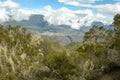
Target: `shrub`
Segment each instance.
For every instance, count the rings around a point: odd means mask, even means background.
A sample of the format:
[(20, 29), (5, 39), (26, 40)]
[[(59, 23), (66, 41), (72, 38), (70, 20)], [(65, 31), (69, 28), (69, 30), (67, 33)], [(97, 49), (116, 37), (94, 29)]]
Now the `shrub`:
[(58, 53), (54, 53), (52, 54), (48, 54), (45, 59), (45, 62), (44, 60), (46, 67), (47, 65), (50, 70), (53, 77), (55, 76), (63, 80), (68, 80), (70, 76), (76, 75), (76, 65), (74, 61), (71, 57), (72, 56), (67, 56), (66, 53), (60, 53), (56, 54)]

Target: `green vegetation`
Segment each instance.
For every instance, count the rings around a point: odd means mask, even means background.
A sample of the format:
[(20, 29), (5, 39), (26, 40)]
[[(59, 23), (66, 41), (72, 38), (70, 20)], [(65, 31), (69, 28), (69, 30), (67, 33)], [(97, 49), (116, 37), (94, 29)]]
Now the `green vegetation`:
[[(56, 42), (50, 40), (44, 39), (42, 39), (39, 35), (33, 34), (29, 32), (24, 28), (22, 28), (19, 26), (10, 26), (6, 27), (2, 25), (0, 25), (0, 80), (97, 80), (99, 76), (100, 76), (110, 71), (111, 69), (112, 68), (116, 66), (120, 66), (120, 14), (116, 14), (114, 18), (114, 23), (113, 21), (114, 26), (114, 30), (108, 30), (104, 28), (101, 26), (93, 26), (89, 31), (85, 33), (82, 43), (72, 43), (64, 47), (59, 44)], [(111, 72), (110, 75), (112, 75)], [(120, 76), (116, 77), (119, 78), (119, 77)]]
[[(7, 76), (13, 76), (12, 78), (15, 76), (19, 78), (24, 78), (24, 79), (28, 77), (33, 70), (38, 68), (38, 70), (41, 65), (42, 57), (41, 49), (38, 46), (41, 44), (39, 43), (43, 40), (38, 36), (34, 35), (32, 35), (25, 30), (24, 28), (20, 28), (19, 26), (14, 27), (8, 26), (10, 27), (3, 27), (1, 24), (0, 27), (0, 56), (0, 71), (1, 75), (4, 75), (6, 79)], [(11, 78), (7, 78), (10, 80), (12, 80)], [(5, 80), (4, 78), (3, 80)]]
[(43, 54), (54, 53), (60, 53), (65, 51), (65, 48), (58, 43), (47, 39), (44, 39), (41, 43), (41, 45), (39, 46), (42, 50)]

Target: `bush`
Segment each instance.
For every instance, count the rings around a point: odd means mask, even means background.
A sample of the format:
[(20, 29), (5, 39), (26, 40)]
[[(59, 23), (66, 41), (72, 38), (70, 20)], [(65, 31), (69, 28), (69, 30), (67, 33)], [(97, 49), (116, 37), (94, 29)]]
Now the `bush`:
[(59, 54), (55, 53), (53, 54), (48, 54), (45, 59), (45, 61), (44, 61), (46, 66), (48, 66), (48, 68), (49, 68), (51, 72), (51, 76), (55, 77), (59, 77), (57, 78), (64, 80), (68, 80), (69, 78), (70, 77), (74, 75), (76, 75), (76, 65), (74, 61), (71, 57), (72, 56), (67, 56), (66, 53), (57, 53)]
[(8, 73), (6, 74), (0, 74), (0, 80), (21, 80), (13, 73)]
[[(11, 72), (11, 73), (15, 74), (21, 78), (23, 77), (26, 78), (29, 74), (30, 76), (31, 71), (35, 69), (37, 69), (41, 66), (43, 57), (43, 54), (41, 52), (41, 48), (39, 48), (40, 44), (42, 40), (40, 37), (40, 36), (32, 34), (25, 30), (27, 29), (23, 28), (19, 27), (21, 26), (17, 26), (11, 27), (13, 26), (6, 27), (2, 27), (4, 26), (0, 25), (0, 64), (1, 62), (0, 67), (0, 73), (3, 74)], [(10, 76), (12, 76), (11, 74)], [(13, 80), (13, 78), (11, 79)]]

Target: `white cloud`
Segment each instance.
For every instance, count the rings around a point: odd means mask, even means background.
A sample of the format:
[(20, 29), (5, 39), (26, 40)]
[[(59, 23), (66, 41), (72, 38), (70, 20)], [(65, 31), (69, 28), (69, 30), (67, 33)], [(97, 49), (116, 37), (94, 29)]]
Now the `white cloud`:
[(24, 19), (28, 19), (31, 14), (35, 13), (35, 12), (25, 9), (21, 9), (19, 4), (15, 2), (12, 1), (12, 0), (8, 0), (6, 1), (0, 2), (0, 23), (2, 23), (11, 19), (13, 19), (19, 21)]
[(100, 5), (96, 5), (92, 7), (95, 8), (101, 13), (104, 14), (115, 15), (116, 13), (120, 13), (120, 3), (116, 3), (114, 4), (110, 4)]
[(7, 13), (5, 9), (0, 9), (0, 23), (5, 22), (3, 21), (8, 21), (9, 19), (9, 15), (8, 17)]
[[(28, 20), (30, 15), (33, 14), (42, 14), (46, 17), (44, 19), (48, 21), (51, 24), (57, 25), (61, 25), (63, 24), (71, 26), (71, 28), (78, 29), (82, 27), (83, 26), (87, 26), (92, 25), (90, 24), (94, 21), (98, 21), (105, 22), (105, 20), (107, 20), (105, 16), (99, 13), (95, 14), (91, 11), (93, 10), (88, 9), (84, 10), (74, 10), (74, 11), (64, 7), (57, 10), (55, 10), (50, 6), (46, 6), (41, 10), (37, 11), (39, 10), (34, 11), (27, 9), (21, 9), (19, 4), (16, 3), (11, 0), (7, 0), (7, 1), (0, 2), (0, 23), (7, 21), (11, 19), (19, 21), (26, 19), (24, 20)], [(90, 3), (93, 3), (97, 0), (87, 0), (88, 2), (87, 2), (83, 0), (77, 0), (79, 1), (83, 1), (85, 4), (89, 2)], [(103, 7), (97, 6), (93, 7), (96, 8), (100, 9)], [(71, 1), (78, 1), (76, 0), (70, 0)], [(60, 1), (64, 1), (65, 0), (60, 0)], [(66, 0), (67, 2), (68, 0)]]
[(106, 18), (106, 17), (98, 13), (96, 16), (100, 18)]
[(0, 2), (0, 7), (11, 9), (19, 8), (19, 4), (15, 2), (14, 2), (11, 0), (6, 0), (8, 1)]
[[(66, 4), (75, 6), (79, 6), (86, 7), (93, 8), (97, 9), (100, 13), (104, 14), (115, 15), (116, 13), (120, 13), (120, 8), (119, 10), (120, 6), (120, 0), (113, 0), (117, 3), (113, 4), (105, 4), (95, 5), (94, 3), (98, 1), (104, 1), (102, 0), (58, 0), (58, 1), (63, 3)], [(94, 5), (93, 6), (93, 4), (94, 4)]]
[(13, 11), (12, 10), (11, 16), (13, 17), (11, 18), (17, 21), (26, 20), (28, 20), (30, 15), (33, 14), (35, 14), (35, 12), (29, 10), (23, 9), (18, 9)]
[(48, 5), (49, 6), (45, 6), (43, 9), (43, 10), (52, 11), (52, 7)]
[(96, 1), (100, 1), (98, 0), (57, 0), (60, 2), (65, 2), (63, 3), (72, 2), (85, 3), (85, 4), (88, 3), (95, 3)]
[(56, 25), (63, 25), (61, 24), (70, 25), (72, 28), (77, 29), (78, 29), (83, 26), (90, 26), (92, 22), (97, 20), (98, 21), (104, 22), (104, 20), (106, 17), (101, 14), (95, 14), (90, 10), (89, 9), (85, 10), (77, 10), (73, 11), (69, 9), (64, 7), (57, 10), (52, 9), (50, 6), (47, 6), (43, 9), (45, 10), (40, 13), (43, 14), (45, 16), (45, 20), (46, 20), (50, 23)]
[(57, 0), (60, 2), (70, 5), (77, 6), (81, 6), (90, 7), (91, 5), (92, 4), (96, 2), (97, 1), (103, 1), (101, 0)]
[(115, 15), (116, 13), (120, 13), (120, 8), (119, 10), (120, 6), (120, 0), (113, 0), (118, 2), (114, 4), (110, 4), (98, 5), (91, 5), (97, 1), (103, 1), (101, 0), (58, 0), (59, 2), (63, 2), (63, 3), (75, 6), (80, 6), (93, 8), (97, 9), (100, 13), (104, 14)]

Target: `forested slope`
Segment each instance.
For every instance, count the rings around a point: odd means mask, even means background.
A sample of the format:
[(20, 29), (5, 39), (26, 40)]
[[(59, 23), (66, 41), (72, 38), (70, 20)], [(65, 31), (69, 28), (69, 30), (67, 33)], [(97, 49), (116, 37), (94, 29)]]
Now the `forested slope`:
[[(119, 80), (120, 78), (119, 74), (120, 68), (120, 14), (116, 14), (114, 18), (114, 23), (113, 21), (114, 26), (114, 30), (107, 30), (101, 26), (93, 26), (89, 31), (85, 33), (82, 43), (73, 43), (65, 47), (60, 45), (59, 43), (50, 40), (44, 39), (42, 39), (39, 35), (28, 32), (25, 28), (21, 28), (20, 26), (8, 26), (6, 27), (2, 25), (0, 25), (0, 80), (99, 80)], [(114, 73), (116, 67), (118, 72), (115, 72), (115, 76)]]

